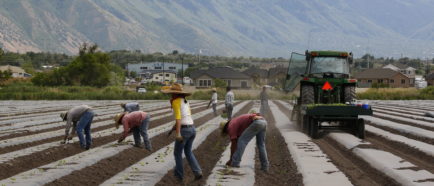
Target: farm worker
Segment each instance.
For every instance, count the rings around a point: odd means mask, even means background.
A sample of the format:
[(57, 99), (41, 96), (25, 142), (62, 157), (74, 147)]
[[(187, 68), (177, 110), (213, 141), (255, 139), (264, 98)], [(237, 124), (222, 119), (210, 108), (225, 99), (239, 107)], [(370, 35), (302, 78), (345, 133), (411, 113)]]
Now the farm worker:
[(190, 94), (192, 93), (184, 92), (181, 84), (175, 83), (172, 85), (164, 88), (160, 91), (167, 94), (171, 94), (171, 98), (170, 102), (172, 107), (175, 119), (175, 124), (176, 138), (174, 150), (174, 154), (176, 165), (174, 173), (177, 179), (182, 182), (184, 177), (184, 173), (182, 157), (182, 152), (184, 151), (185, 156), (195, 176), (195, 179), (199, 179), (202, 178), (202, 171), (199, 164), (192, 151), (192, 145), (196, 135), (196, 131), (194, 126), (193, 119), (191, 115), (191, 111), (189, 103), (186, 99), (186, 96), (192, 95)]
[(231, 142), (231, 159), (227, 161), (226, 165), (234, 167), (239, 167), (245, 149), (247, 145), (252, 138), (256, 136), (256, 142), (259, 152), (259, 156), (261, 163), (261, 170), (268, 171), (269, 164), (265, 144), (265, 139), (267, 124), (266, 120), (258, 113), (253, 113), (249, 114), (244, 114), (226, 122), (222, 122), (220, 125), (222, 130), (222, 135), (229, 135)]
[(267, 110), (268, 106), (268, 96), (266, 90), (267, 89), (266, 86), (263, 86), (262, 91), (260, 94), (261, 107), (260, 108), (260, 114), (264, 116)]
[(212, 88), (212, 93), (213, 91), (211, 99), (208, 105), (208, 109), (211, 103), (212, 105), (213, 112), (216, 117), (217, 113), (217, 108), (216, 110), (217, 105), (217, 101), (218, 97), (216, 88)]
[(227, 91), (225, 98), (225, 103), (226, 111), (228, 119), (229, 120), (231, 120), (232, 116), (233, 107), (234, 99), (234, 94), (231, 89), (232, 88), (228, 86), (226, 89)]
[(144, 143), (145, 149), (151, 151), (152, 147), (149, 139), (148, 138), (147, 130), (148, 130), (150, 119), (150, 117), (148, 113), (141, 111), (135, 111), (130, 113), (126, 112), (121, 113), (116, 115), (114, 119), (115, 121), (115, 125), (116, 129), (118, 129), (120, 124), (122, 124), (124, 129), (123, 133), (119, 139), (118, 138), (118, 143), (122, 142), (129, 134), (131, 132), (133, 133), (134, 141), (135, 142), (134, 146), (136, 147), (140, 147), (141, 143), (140, 138), (140, 136), (142, 136)]
[[(73, 129), (70, 134), (70, 129), (72, 125), (77, 126), (75, 127), (77, 135), (79, 139), (81, 148), (86, 149), (86, 150), (90, 148), (92, 143), (92, 140), (90, 132), (91, 125), (94, 115), (94, 113), (91, 108), (87, 105), (82, 105), (71, 108), (68, 112), (62, 113), (61, 112), (60, 117), (64, 120), (62, 121), (67, 121), (65, 130), (65, 134), (64, 141), (61, 143), (66, 143), (67, 138), (68, 140), (72, 139)], [(86, 136), (84, 139), (83, 133), (83, 129)]]
[(124, 110), (124, 112), (128, 112), (129, 113), (135, 111), (139, 111), (140, 109), (139, 103), (135, 102), (132, 102), (128, 103), (122, 103), (121, 106)]

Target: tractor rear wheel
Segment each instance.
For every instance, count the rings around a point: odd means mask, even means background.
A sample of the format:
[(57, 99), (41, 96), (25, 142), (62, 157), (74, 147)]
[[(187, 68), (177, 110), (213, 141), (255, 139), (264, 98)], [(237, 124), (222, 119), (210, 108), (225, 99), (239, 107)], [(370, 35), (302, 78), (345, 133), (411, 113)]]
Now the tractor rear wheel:
[(345, 102), (352, 102), (355, 98), (356, 100), (356, 95), (355, 86), (345, 86), (344, 94)]
[(314, 102), (314, 87), (311, 85), (303, 85), (301, 88), (301, 100), (302, 104), (313, 104)]
[(318, 137), (318, 121), (315, 119), (311, 117), (310, 116), (309, 123), (309, 135), (310, 135), (312, 139), (317, 139)]

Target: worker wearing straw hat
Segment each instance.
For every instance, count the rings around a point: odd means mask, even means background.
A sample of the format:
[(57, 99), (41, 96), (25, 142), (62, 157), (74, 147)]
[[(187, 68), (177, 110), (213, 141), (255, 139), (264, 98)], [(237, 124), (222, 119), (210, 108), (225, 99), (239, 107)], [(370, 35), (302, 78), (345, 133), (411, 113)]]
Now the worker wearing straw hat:
[[(91, 125), (94, 115), (94, 113), (91, 108), (87, 105), (81, 105), (72, 108), (67, 112), (59, 114), (63, 121), (67, 121), (65, 131), (65, 135), (64, 139), (61, 143), (66, 143), (66, 141), (72, 139), (74, 129), (77, 129), (75, 130), (79, 139), (81, 148), (86, 149), (86, 150), (90, 148), (92, 141), (91, 135), (90, 132)], [(86, 137), (84, 139), (83, 133), (83, 129)], [(70, 129), (73, 125), (73, 129), (70, 133)]]
[(144, 142), (144, 146), (147, 150), (151, 151), (152, 148), (150, 140), (148, 138), (147, 130), (148, 130), (150, 119), (150, 117), (148, 113), (141, 111), (135, 111), (130, 113), (126, 112), (121, 113), (116, 115), (114, 119), (115, 121), (115, 125), (116, 129), (119, 128), (119, 125), (122, 124), (124, 129), (124, 131), (120, 138), (118, 139), (118, 143), (122, 142), (129, 134), (131, 131), (133, 134), (135, 144), (133, 145), (136, 147), (141, 147), (140, 136), (142, 136)]
[(195, 179), (199, 179), (202, 178), (202, 171), (199, 164), (192, 151), (192, 145), (196, 135), (196, 132), (191, 114), (190, 106), (188, 102), (185, 97), (191, 95), (191, 93), (185, 92), (180, 84), (174, 83), (174, 84), (161, 90), (161, 92), (168, 94), (172, 96), (170, 101), (171, 103), (176, 122), (174, 128), (176, 132), (176, 139), (175, 143), (174, 154), (176, 165), (174, 173), (177, 179), (182, 182), (184, 177), (184, 173), (182, 157), (182, 152), (184, 151), (187, 160), (195, 176)]

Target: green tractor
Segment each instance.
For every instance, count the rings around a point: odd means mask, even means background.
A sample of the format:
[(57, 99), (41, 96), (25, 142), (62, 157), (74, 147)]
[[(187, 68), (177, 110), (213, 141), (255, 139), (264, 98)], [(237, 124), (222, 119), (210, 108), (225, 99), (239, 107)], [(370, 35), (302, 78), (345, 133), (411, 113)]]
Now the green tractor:
[(363, 119), (358, 118), (358, 115), (371, 115), (372, 111), (370, 108), (353, 105), (356, 95), (355, 89), (357, 81), (350, 78), (350, 64), (353, 62), (352, 53), (337, 51), (306, 51), (304, 55), (296, 53), (292, 53), (285, 85), (285, 90), (289, 92), (299, 87), (300, 94), (294, 106), (291, 117), (297, 116), (297, 122), (301, 125), (301, 129), (313, 138), (318, 138), (319, 131), (329, 129), (339, 129), (346, 130), (351, 132), (360, 138), (364, 138), (364, 123)]

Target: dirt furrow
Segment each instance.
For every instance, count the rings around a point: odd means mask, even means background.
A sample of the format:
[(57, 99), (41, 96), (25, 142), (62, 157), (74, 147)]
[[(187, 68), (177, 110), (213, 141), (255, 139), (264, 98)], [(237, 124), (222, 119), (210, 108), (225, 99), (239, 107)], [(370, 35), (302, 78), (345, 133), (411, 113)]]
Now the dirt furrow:
[(414, 148), (408, 146), (402, 143), (391, 141), (387, 139), (369, 132), (366, 132), (366, 140), (374, 145), (374, 147), (390, 152), (417, 166), (422, 169), (426, 170), (432, 173), (434, 173), (434, 158)]
[[(397, 119), (381, 116), (377, 114), (376, 115), (374, 110), (373, 117), (374, 117), (386, 120), (392, 121), (398, 123), (407, 125), (420, 128), (427, 130), (434, 131), (434, 124), (431, 128), (430, 126), (419, 125), (409, 122), (403, 121), (399, 119)], [(395, 115), (396, 116), (401, 116), (398, 114), (392, 114), (394, 115), (387, 113), (383, 113), (386, 114), (391, 115), (391, 116)], [(418, 121), (423, 121), (428, 122), (425, 120), (420, 120)], [(416, 121), (418, 119), (412, 119)], [(382, 113), (381, 111), (380, 113)]]
[(365, 124), (368, 124), (381, 129), (392, 133), (395, 134), (407, 137), (408, 138), (424, 142), (429, 144), (434, 145), (434, 140), (432, 139), (419, 136), (408, 133), (401, 132), (397, 130), (387, 127), (375, 124), (371, 122), (367, 121), (365, 121)]
[[(33, 142), (29, 143), (26, 143), (8, 147), (2, 148), (0, 148), (0, 154), (8, 153), (9, 152), (19, 150), (38, 145), (51, 142), (63, 140), (63, 136), (58, 136), (56, 137), (50, 138)], [(151, 126), (157, 126), (153, 124), (156, 123), (166, 123), (172, 120), (172, 118), (170, 117), (164, 117), (166, 118), (161, 118), (157, 120), (152, 120), (151, 118)], [(111, 125), (107, 125), (91, 129), (93, 133), (96, 132), (108, 129), (114, 127)], [(206, 109), (206, 106), (203, 106), (192, 109), (192, 112), (198, 112), (203, 110)], [(166, 111), (168, 112), (161, 113), (156, 116), (161, 115), (167, 114), (172, 112), (170, 111)]]
[[(266, 140), (266, 146), (270, 167), (268, 173), (260, 171), (260, 163), (259, 159), (258, 152), (256, 152), (255, 170), (259, 170), (255, 172), (255, 186), (265, 186), (272, 185), (276, 186), (280, 185), (284, 186), (289, 185), (303, 185), (302, 175), (298, 172), (296, 164), (293, 160), (286, 143), (279, 130), (275, 125), (276, 120), (271, 113), (269, 108), (265, 116), (268, 123), (267, 127)], [(277, 101), (273, 103), (278, 104)]]
[[(187, 162), (185, 158), (183, 162), (184, 166), (184, 183), (187, 185), (203, 185), (206, 183), (206, 179), (212, 172), (212, 170), (217, 163), (225, 149), (225, 148), (229, 143), (229, 138), (221, 136), (220, 130), (216, 130), (209, 135), (206, 139), (198, 148), (193, 151), (202, 169), (203, 179), (195, 181), (193, 173), (190, 170)], [(155, 185), (159, 186), (176, 185), (179, 184), (174, 175), (174, 169), (172, 169)], [(234, 116), (238, 116), (245, 113), (249, 112), (253, 105), (253, 102), (250, 102), (236, 113), (235, 112)]]
[[(11, 134), (6, 136), (2, 136), (1, 135), (0, 140), (3, 140), (12, 138), (25, 136), (30, 135), (47, 132), (53, 131), (61, 129), (65, 127), (65, 123), (63, 121), (59, 126), (46, 129), (39, 130), (37, 131), (27, 131), (16, 133)], [(41, 126), (58, 122), (60, 121), (60, 119), (59, 117), (59, 121), (51, 122), (46, 123), (37, 125), (32, 125), (24, 127), (23, 129), (36, 126)], [(171, 108), (168, 106), (166, 107), (158, 108), (147, 110), (143, 110), (146, 112), (152, 112), (164, 109), (166, 109)], [(93, 123), (97, 122), (108, 121), (106, 120), (110, 120), (113, 118), (107, 118), (105, 119), (98, 119), (93, 121)], [(113, 114), (108, 114), (98, 115), (100, 116), (113, 115), (116, 113), (111, 113)], [(122, 110), (119, 106), (119, 112)]]
[[(68, 175), (54, 181), (46, 185), (69, 185), (72, 183), (79, 185), (97, 185), (112, 177), (121, 171), (134, 164), (159, 149), (163, 147), (168, 145), (174, 141), (174, 134), (169, 137), (164, 133), (154, 137), (150, 139), (154, 149), (150, 152), (144, 149), (140, 148), (129, 148), (116, 155), (102, 160), (98, 162), (93, 165), (80, 170), (75, 171)], [(201, 125), (207, 121), (211, 118), (215, 117), (213, 113), (210, 113), (206, 115), (194, 120), (195, 126), (197, 127)], [(195, 112), (199, 112), (205, 110), (206, 106), (198, 110)], [(219, 112), (223, 111), (219, 108)], [(172, 117), (167, 117), (172, 120)], [(239, 104), (239, 102), (235, 104)]]
[(384, 174), (384, 173), (372, 167), (366, 162), (348, 150), (340, 144), (336, 142), (332, 139), (326, 136), (325, 138), (313, 140), (320, 148), (324, 153), (326, 153), (339, 170), (341, 170), (350, 180), (353, 184), (357, 186), (361, 186), (370, 185), (370, 186), (379, 185), (397, 186), (401, 184), (398, 183)]
[[(359, 186), (372, 185), (400, 185), (395, 181), (387, 176), (383, 173), (377, 170), (372, 167), (367, 163), (348, 150), (332, 139), (328, 137), (324, 137), (312, 141), (318, 145), (323, 152), (328, 155), (328, 156), (338, 169), (342, 171), (350, 180), (354, 185), (361, 185)], [(276, 102), (280, 110), (287, 114), (290, 119), (290, 110), (284, 107), (279, 103)]]
[[(26, 171), (64, 158), (70, 156), (77, 154), (83, 151), (79, 146), (78, 140), (77, 142), (70, 144), (54, 147), (28, 155), (20, 157), (8, 162), (0, 164), (0, 170), (9, 170), (6, 172), (1, 172), (0, 179), (3, 179), (14, 175), (18, 173)], [(98, 147), (117, 140), (120, 134), (112, 134), (112, 135), (101, 137), (97, 137), (93, 139), (92, 147)], [(165, 117), (155, 121), (151, 121), (150, 128), (154, 128), (173, 120), (171, 117)], [(193, 113), (202, 111), (205, 107), (200, 107), (192, 110)], [(108, 125), (106, 129), (114, 126)], [(7, 151), (2, 153), (12, 152), (11, 151)], [(62, 137), (56, 140), (60, 141)], [(42, 140), (48, 142), (53, 142), (51, 141)], [(168, 114), (166, 113), (160, 113), (163, 114)], [(32, 142), (28, 144), (33, 144)]]

